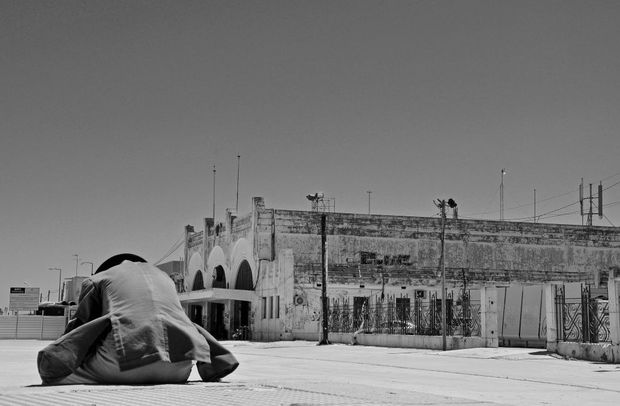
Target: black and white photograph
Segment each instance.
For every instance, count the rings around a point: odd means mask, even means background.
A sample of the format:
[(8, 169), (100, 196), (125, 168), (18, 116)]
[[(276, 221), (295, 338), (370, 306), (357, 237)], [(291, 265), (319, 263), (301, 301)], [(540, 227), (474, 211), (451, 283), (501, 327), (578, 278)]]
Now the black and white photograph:
[(0, 402), (0, 406), (31, 405), (614, 405), (620, 404), (620, 0), (0, 0)]

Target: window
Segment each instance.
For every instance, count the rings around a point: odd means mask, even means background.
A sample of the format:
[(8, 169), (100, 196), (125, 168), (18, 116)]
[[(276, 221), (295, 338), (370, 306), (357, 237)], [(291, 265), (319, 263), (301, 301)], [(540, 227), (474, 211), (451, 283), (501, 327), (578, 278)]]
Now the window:
[(269, 299), (269, 317), (270, 319), (273, 318), (273, 296), (270, 296)]
[(275, 296), (275, 302), (274, 317), (276, 318), (280, 318), (280, 298), (279, 296)]
[(267, 316), (267, 299), (266, 297), (262, 297), (262, 319), (265, 319)]
[(376, 262), (376, 253), (372, 252), (361, 251), (360, 254), (360, 263), (363, 264), (375, 264)]

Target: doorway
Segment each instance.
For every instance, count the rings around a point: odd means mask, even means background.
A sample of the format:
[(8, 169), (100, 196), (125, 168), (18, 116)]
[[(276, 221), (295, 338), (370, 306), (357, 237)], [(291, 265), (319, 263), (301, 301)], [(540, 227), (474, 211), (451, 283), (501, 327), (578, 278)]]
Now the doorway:
[(201, 326), (203, 326), (203, 320), (202, 322), (203, 312), (203, 306), (199, 305), (190, 305), (189, 308), (189, 317), (192, 322), (197, 324)]
[(224, 317), (225, 305), (222, 303), (210, 303), (209, 322), (209, 326), (208, 330), (216, 339), (220, 340), (224, 340), (228, 339), (228, 332), (226, 328)]

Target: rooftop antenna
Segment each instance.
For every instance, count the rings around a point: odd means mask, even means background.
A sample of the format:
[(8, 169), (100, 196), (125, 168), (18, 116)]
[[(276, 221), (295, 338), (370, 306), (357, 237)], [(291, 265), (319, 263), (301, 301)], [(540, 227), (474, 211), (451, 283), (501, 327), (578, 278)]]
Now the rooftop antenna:
[(215, 223), (215, 210), (216, 206), (215, 201), (215, 183), (216, 167), (217, 166), (213, 165), (213, 178), (212, 201), (212, 215), (214, 223)]
[(505, 168), (502, 168), (501, 171), (500, 195), (500, 221), (504, 221), (504, 176), (507, 172)]
[(239, 192), (239, 183), (240, 163), (240, 155), (237, 155), (237, 173), (236, 192), (236, 202), (235, 209), (237, 216), (238, 214)]

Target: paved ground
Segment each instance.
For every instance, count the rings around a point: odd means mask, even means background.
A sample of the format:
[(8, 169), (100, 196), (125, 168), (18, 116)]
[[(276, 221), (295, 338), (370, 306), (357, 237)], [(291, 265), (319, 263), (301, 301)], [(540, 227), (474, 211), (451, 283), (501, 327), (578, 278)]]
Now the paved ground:
[(463, 350), (444, 352), (424, 350), (337, 345), (319, 346), (312, 342), (282, 342), (270, 343), (224, 342), (240, 360), (242, 366), (222, 383), (202, 383), (194, 369), (188, 385), (132, 386), (82, 386), (42, 387), (36, 370), (36, 352), (49, 342), (30, 340), (0, 340), (0, 406), (19, 405), (214, 405), (427, 405), (620, 405), (620, 365), (601, 364), (560, 358), (536, 350), (509, 348)]

